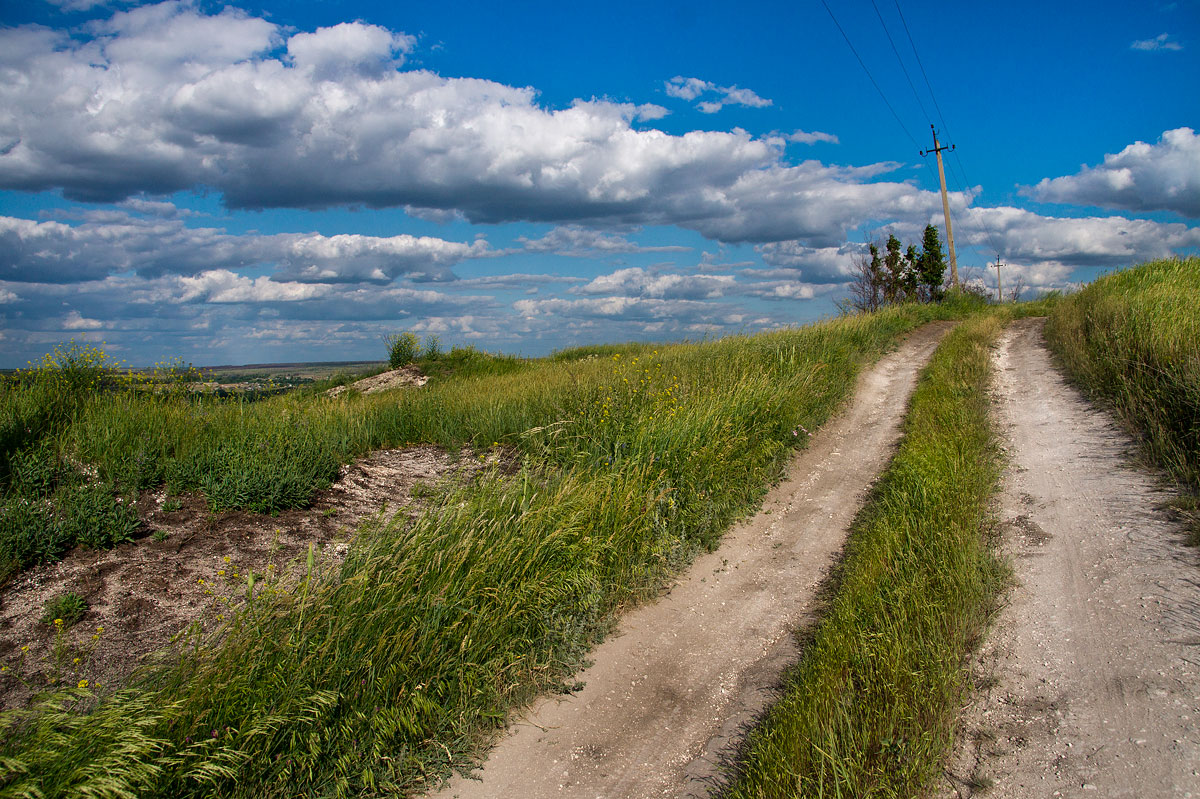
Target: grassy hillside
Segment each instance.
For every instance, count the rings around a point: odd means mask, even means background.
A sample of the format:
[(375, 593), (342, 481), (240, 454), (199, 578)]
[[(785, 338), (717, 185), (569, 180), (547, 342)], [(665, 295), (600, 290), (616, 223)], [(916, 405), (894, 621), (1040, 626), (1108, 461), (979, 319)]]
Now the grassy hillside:
[(1200, 257), (1154, 261), (1103, 277), (1061, 302), (1046, 322), (1046, 339), (1073, 381), (1092, 397), (1110, 404), (1130, 431), (1141, 441), (1147, 456), (1190, 490), (1176, 504), (1190, 520), (1192, 542), (1200, 546)]
[(1045, 337), (1073, 380), (1091, 395), (1111, 403), (1128, 426), (1142, 439), (1150, 456), (1181, 481), (1200, 491), (1200, 257), (1155, 261), (1105, 276), (1063, 300), (1049, 317)]
[[(335, 399), (296, 395), (252, 403), (214, 403), (119, 391), (84, 395), (16, 447), (17, 457), (39, 446), (54, 464), (87, 464), (114, 494), (164, 482), (174, 491), (202, 490), (213, 507), (270, 510), (304, 503), (315, 487), (334, 478), (338, 465), (373, 448), (416, 442), (507, 448), (524, 463), (518, 474), (493, 473), (443, 499), (418, 522), (362, 530), (343, 567), (329, 570), (313, 559), (298, 584), (249, 576), (244, 607), (216, 640), (191, 640), (125, 690), (96, 700), (83, 688), (0, 718), (0, 795), (245, 796), (347, 795), (424, 786), (501, 721), (508, 707), (564, 680), (622, 605), (640, 600), (701, 549), (712, 547), (731, 521), (752, 508), (790, 453), (848, 396), (859, 370), (906, 331), (934, 316), (963, 314), (967, 306), (907, 307), (773, 334), (659, 348), (639, 345), (562, 354), (543, 361), (453, 373), (419, 391)], [(32, 401), (19, 389), (6, 407), (24, 408)]]

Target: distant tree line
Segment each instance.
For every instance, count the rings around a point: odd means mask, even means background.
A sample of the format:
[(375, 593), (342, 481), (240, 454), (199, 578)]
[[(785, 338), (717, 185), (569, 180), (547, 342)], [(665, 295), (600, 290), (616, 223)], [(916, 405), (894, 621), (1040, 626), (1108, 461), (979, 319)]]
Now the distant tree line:
[(867, 254), (860, 255), (856, 262), (846, 305), (853, 311), (874, 311), (887, 306), (907, 302), (940, 302), (944, 295), (943, 284), (946, 266), (938, 228), (931, 224), (925, 227), (920, 251), (913, 243), (904, 248), (900, 240), (890, 233), (882, 253), (877, 243), (871, 243)]

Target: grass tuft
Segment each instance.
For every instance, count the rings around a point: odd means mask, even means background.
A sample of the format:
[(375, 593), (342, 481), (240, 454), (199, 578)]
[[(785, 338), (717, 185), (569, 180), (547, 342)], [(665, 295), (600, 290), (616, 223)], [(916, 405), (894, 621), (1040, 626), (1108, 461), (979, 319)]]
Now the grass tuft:
[(58, 621), (60, 625), (69, 628), (82, 619), (88, 609), (88, 604), (83, 597), (73, 591), (69, 591), (52, 598), (45, 603), (43, 615), (40, 620), (45, 624), (53, 625)]

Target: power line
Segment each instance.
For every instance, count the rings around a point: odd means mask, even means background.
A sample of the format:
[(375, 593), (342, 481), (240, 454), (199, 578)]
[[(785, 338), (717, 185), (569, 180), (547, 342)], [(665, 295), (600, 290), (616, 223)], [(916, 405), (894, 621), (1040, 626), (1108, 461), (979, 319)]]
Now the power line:
[(920, 68), (935, 108), (938, 114), (939, 120), (942, 124), (942, 128), (950, 137), (950, 132), (938, 104), (926, 71), (921, 60), (905, 18), (899, 4), (899, 0), (894, 0), (895, 5), (901, 19), (903, 26), (917, 62)]
[(862, 68), (901, 128), (919, 150), (920, 146), (915, 138), (904, 124), (901, 118), (875, 79), (830, 8), (825, 0), (820, 0)]
[[(893, 39), (875, 0), (870, 0), (873, 7), (900, 67), (923, 115), (927, 121), (931, 121), (928, 113), (915, 87), (904, 62), (900, 55)], [(932, 179), (939, 179), (928, 161), (923, 159), (923, 164)]]
[[(822, 4), (842, 36), (848, 47), (900, 127), (916, 147), (921, 150), (920, 145), (904, 123), (901, 117), (853, 44), (847, 33), (826, 1), (821, 0)], [(873, 7), (916, 101), (923, 114), (928, 118), (929, 114), (921, 99), (875, 0), (871, 0)], [(897, 0), (895, 0), (897, 10), (933, 103), (944, 130), (948, 130), (927, 73), (921, 60), (905, 18)], [(952, 176), (959, 185), (958, 190), (965, 195), (966, 176), (956, 152), (952, 150), (954, 153), (959, 175), (955, 175), (952, 162)], [(980, 225), (970, 226), (985, 233), (995, 246), (995, 240), (990, 230)], [(933, 167), (927, 160), (923, 160), (923, 164), (933, 176)], [(961, 174), (962, 181), (957, 180)]]
[[(953, 140), (953, 136), (946, 123), (927, 73), (898, 0), (894, 0), (895, 6), (930, 95), (932, 101), (947, 137)], [(960, 158), (956, 150), (951, 150), (954, 157), (953, 166), (957, 166), (958, 175), (952, 174), (957, 183), (958, 177), (962, 178), (959, 190), (965, 194), (966, 186), (970, 185)], [(985, 233), (994, 249), (999, 252), (1000, 248), (990, 227), (981, 222), (975, 227)], [(876, 0), (872, 0), (873, 6)]]
[(872, 5), (904, 75), (923, 114), (927, 121), (931, 121), (927, 112), (912, 81), (908, 71), (902, 59), (899, 54), (898, 50), (878, 7), (876, 0), (871, 0)]

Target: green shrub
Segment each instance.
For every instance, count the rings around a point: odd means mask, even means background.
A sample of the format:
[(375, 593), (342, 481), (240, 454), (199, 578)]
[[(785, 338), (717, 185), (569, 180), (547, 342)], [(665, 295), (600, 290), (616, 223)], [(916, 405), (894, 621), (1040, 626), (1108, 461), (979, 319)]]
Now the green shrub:
[(398, 369), (415, 361), (418, 355), (420, 339), (417, 335), (411, 332), (384, 335), (384, 339), (388, 352), (388, 361), (391, 369)]
[(442, 355), (440, 339), (437, 335), (430, 334), (426, 336), (424, 347), (421, 353), (421, 358), (428, 361), (437, 361)]

